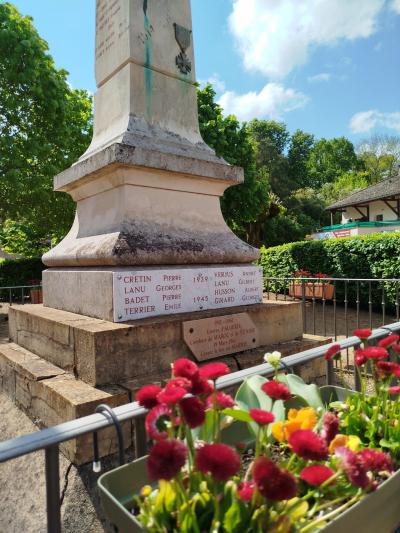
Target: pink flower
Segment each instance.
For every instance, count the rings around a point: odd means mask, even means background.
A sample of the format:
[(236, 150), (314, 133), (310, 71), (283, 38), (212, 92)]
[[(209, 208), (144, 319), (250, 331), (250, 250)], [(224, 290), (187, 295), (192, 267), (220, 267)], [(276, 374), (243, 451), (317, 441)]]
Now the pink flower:
[(193, 395), (197, 395), (201, 396), (204, 395), (208, 395), (212, 393), (214, 389), (212, 382), (206, 381), (208, 380), (198, 378), (198, 379), (193, 380), (192, 385), (191, 392)]
[(365, 354), (363, 349), (360, 348), (356, 350), (354, 360), (356, 366), (360, 366), (364, 365), (367, 361), (368, 360)]
[(161, 390), (159, 386), (154, 384), (150, 384), (142, 387), (141, 389), (136, 392), (135, 398), (141, 406), (147, 409), (151, 409), (158, 404), (157, 396)]
[(378, 361), (376, 365), (378, 372), (381, 376), (391, 376), (400, 377), (400, 364), (394, 362), (384, 361)]
[(326, 360), (330, 360), (335, 357), (335, 356), (340, 355), (341, 349), (340, 345), (339, 344), (335, 344), (331, 346), (330, 346), (326, 352), (325, 354), (325, 358)]
[(192, 361), (186, 358), (181, 358), (176, 360), (175, 360), (172, 366), (173, 374), (176, 377), (183, 377), (188, 379), (192, 381), (193, 380), (198, 378), (199, 374), (199, 370), (197, 365)]
[(149, 412), (146, 417), (145, 421), (145, 425), (146, 431), (150, 438), (154, 440), (159, 440), (166, 439), (168, 436), (165, 425), (165, 421), (172, 419), (172, 413), (168, 406), (164, 405), (158, 405), (153, 408)]
[(364, 328), (366, 329), (357, 329), (353, 331), (353, 335), (359, 337), (361, 340), (365, 340), (369, 338), (372, 334), (372, 330), (370, 329)]
[(288, 442), (294, 453), (300, 457), (309, 460), (325, 460), (328, 456), (328, 451), (326, 443), (322, 437), (310, 430), (306, 429), (304, 430), (297, 430), (290, 436)]
[(179, 404), (182, 412), (183, 419), (188, 426), (193, 429), (202, 425), (205, 419), (205, 409), (203, 404), (198, 398), (192, 397), (181, 399)]
[(225, 363), (217, 362), (213, 362), (215, 363), (210, 363), (200, 368), (200, 377), (207, 380), (209, 379), (214, 380), (231, 372), (229, 368)]
[(271, 423), (275, 420), (275, 416), (272, 412), (260, 409), (250, 409), (249, 413), (251, 417), (258, 425), (263, 426)]
[(196, 469), (206, 474), (210, 474), (213, 478), (219, 481), (225, 481), (236, 474), (237, 474), (240, 468), (240, 457), (235, 450), (224, 444), (217, 443), (213, 444), (206, 444), (197, 450), (196, 459)]
[(364, 354), (367, 358), (368, 359), (378, 360), (385, 359), (389, 355), (387, 350), (384, 348), (377, 346), (372, 346), (374, 347), (369, 347), (364, 350)]
[(252, 471), (254, 481), (260, 493), (266, 498), (272, 501), (278, 501), (291, 499), (297, 494), (297, 485), (296, 480), (292, 474), (286, 470), (281, 469), (269, 459), (265, 457), (259, 457), (254, 463)]
[(242, 501), (247, 502), (251, 501), (252, 498), (254, 493), (255, 485), (253, 482), (245, 481), (239, 484), (237, 491), (237, 493), (239, 497)]
[(285, 401), (291, 399), (292, 395), (289, 389), (285, 384), (274, 381), (268, 381), (261, 387), (264, 392), (270, 397), (275, 400), (283, 400)]
[(389, 387), (388, 390), (389, 394), (394, 395), (399, 395), (400, 393), (400, 386), (391, 386), (393, 387)]
[(369, 486), (371, 481), (367, 473), (364, 462), (361, 456), (346, 447), (337, 447), (334, 454), (339, 458), (341, 466), (352, 485), (365, 489)]
[(368, 471), (376, 473), (383, 471), (393, 471), (393, 464), (391, 459), (389, 455), (381, 451), (369, 448), (364, 449), (357, 453), (362, 459), (365, 467)]
[(334, 413), (327, 411), (323, 418), (323, 427), (321, 433), (322, 438), (323, 438), (328, 446), (338, 433), (339, 429), (339, 419)]
[[(177, 378), (174, 380), (169, 381), (162, 391), (158, 394), (157, 398), (160, 403), (170, 404), (174, 404), (180, 401), (188, 392), (187, 388), (184, 388), (184, 386), (190, 388), (191, 384), (189, 381), (184, 378)], [(185, 382), (188, 382), (188, 385), (185, 385)]]
[(398, 342), (400, 337), (398, 335), (392, 334), (380, 340), (377, 345), (380, 347), (387, 348), (388, 348), (392, 346)]
[[(326, 466), (324, 465), (317, 464), (315, 465), (311, 465), (304, 468), (302, 470), (300, 473), (300, 478), (307, 483), (312, 486), (319, 486), (325, 482), (334, 475), (335, 472)], [(335, 482), (333, 480), (332, 484)]]
[(170, 480), (177, 475), (186, 462), (187, 454), (187, 448), (180, 440), (164, 440), (157, 443), (151, 448), (147, 462), (147, 467), (150, 480), (158, 480), (162, 479), (166, 480)]
[(207, 408), (210, 408), (214, 406), (214, 400), (216, 404), (216, 408), (219, 409), (232, 408), (235, 404), (235, 402), (233, 398), (229, 395), (222, 392), (217, 392), (215, 396), (215, 400), (213, 395), (211, 395), (207, 398), (206, 403)]

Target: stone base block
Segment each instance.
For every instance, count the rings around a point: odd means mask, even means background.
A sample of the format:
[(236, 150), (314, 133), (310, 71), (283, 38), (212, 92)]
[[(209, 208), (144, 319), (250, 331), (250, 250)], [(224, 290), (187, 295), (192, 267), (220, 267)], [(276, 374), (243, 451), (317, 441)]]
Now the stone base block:
[[(129, 393), (124, 389), (115, 386), (102, 390), (94, 388), (79, 380), (75, 379), (72, 375), (14, 343), (0, 345), (0, 388), (23, 410), (40, 426), (47, 427), (94, 413), (95, 407), (103, 402), (113, 407), (129, 402)], [(70, 461), (76, 464), (82, 464), (93, 460), (93, 446), (92, 435), (86, 435), (77, 439), (63, 443), (60, 448)], [(101, 456), (109, 455), (119, 449), (114, 428), (108, 428), (99, 432), (99, 451)], [(123, 428), (125, 444), (127, 448), (132, 445), (132, 422), (125, 422)]]
[[(229, 308), (138, 320), (130, 323), (118, 324), (37, 305), (12, 306), (9, 313), (10, 339), (17, 344), (65, 370), (73, 372), (78, 378), (91, 385), (117, 384), (125, 381), (142, 379), (149, 380), (169, 376), (170, 366), (175, 359), (182, 357), (194, 358), (183, 339), (183, 322), (238, 313), (247, 313), (257, 329), (260, 348), (281, 343), (302, 337), (301, 303), (297, 302), (267, 301), (261, 304)], [(252, 357), (239, 352), (233, 356), (224, 356), (223, 360), (228, 362), (233, 369), (240, 367), (242, 361), (250, 361)]]

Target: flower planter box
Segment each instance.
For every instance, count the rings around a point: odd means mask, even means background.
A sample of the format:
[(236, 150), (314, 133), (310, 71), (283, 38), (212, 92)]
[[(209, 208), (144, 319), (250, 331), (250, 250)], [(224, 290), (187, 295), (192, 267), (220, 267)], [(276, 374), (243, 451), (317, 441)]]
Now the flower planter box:
[(317, 282), (308, 282), (303, 284), (301, 283), (293, 283), (289, 285), (289, 296), (301, 299), (303, 298), (303, 290), (305, 299), (319, 299), (332, 300), (334, 295), (334, 285), (329, 283)]
[[(381, 484), (378, 489), (364, 498), (360, 503), (356, 504), (326, 526), (322, 531), (326, 533), (354, 533), (362, 530), (363, 533), (393, 533), (400, 524), (400, 507), (399, 503), (400, 485), (400, 470), (388, 480)], [(102, 475), (98, 481), (103, 508), (109, 521), (118, 529), (119, 533), (134, 533), (146, 531), (130, 512), (134, 504), (134, 494), (138, 494), (143, 486), (149, 483), (146, 468), (146, 458), (144, 457)]]

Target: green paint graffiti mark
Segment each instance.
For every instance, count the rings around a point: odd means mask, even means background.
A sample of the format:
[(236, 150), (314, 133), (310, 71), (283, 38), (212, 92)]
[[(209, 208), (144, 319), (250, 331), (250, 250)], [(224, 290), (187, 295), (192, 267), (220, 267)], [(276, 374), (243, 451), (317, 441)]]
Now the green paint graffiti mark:
[(145, 64), (144, 73), (145, 87), (146, 109), (146, 119), (150, 120), (152, 112), (153, 72), (151, 68), (152, 58), (152, 41), (151, 34), (153, 29), (152, 28), (149, 19), (147, 15), (147, 0), (145, 0), (143, 5), (144, 13), (144, 31), (145, 37), (144, 56), (144, 66)]

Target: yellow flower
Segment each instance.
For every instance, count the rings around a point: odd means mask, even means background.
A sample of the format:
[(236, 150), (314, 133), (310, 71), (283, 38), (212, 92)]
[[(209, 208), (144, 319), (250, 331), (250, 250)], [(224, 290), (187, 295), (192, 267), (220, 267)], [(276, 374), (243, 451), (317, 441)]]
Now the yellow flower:
[(288, 419), (285, 423), (279, 422), (275, 422), (272, 427), (272, 434), (276, 440), (280, 442), (287, 441), (294, 432), (301, 429), (313, 429), (317, 423), (317, 416), (315, 410), (309, 407), (298, 409), (290, 409), (288, 413)]
[(329, 446), (329, 452), (334, 453), (337, 447), (346, 447), (355, 452), (358, 450), (361, 444), (361, 441), (358, 436), (352, 435), (349, 436), (341, 434), (337, 434), (331, 442)]

